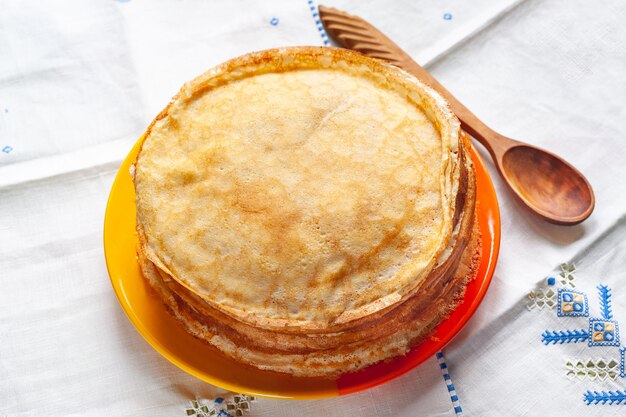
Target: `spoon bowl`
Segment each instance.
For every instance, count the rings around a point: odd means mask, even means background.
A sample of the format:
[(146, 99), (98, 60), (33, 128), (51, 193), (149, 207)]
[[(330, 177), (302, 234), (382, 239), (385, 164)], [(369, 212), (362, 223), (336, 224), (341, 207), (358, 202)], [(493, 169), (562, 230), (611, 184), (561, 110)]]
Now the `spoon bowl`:
[(555, 155), (542, 149), (525, 144), (516, 144), (504, 151), (499, 165), (503, 176), (514, 193), (528, 206), (532, 208), (540, 216), (551, 223), (571, 225), (579, 223), (586, 219), (592, 212), (595, 204), (595, 199), (591, 187), (583, 175), (567, 162)]

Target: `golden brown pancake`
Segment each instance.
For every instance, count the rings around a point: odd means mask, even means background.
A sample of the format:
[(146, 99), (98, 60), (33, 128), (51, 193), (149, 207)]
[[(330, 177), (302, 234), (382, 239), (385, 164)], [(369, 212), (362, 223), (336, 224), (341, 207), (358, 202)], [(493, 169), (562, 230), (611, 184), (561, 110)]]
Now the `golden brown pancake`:
[(187, 84), (150, 126), (135, 165), (140, 264), (147, 279), (186, 329), (229, 355), (259, 368), (305, 376), (333, 375), (352, 370), (404, 353), (447, 315), (475, 269), (479, 238), (474, 226), (475, 187), (467, 140), (459, 137), (459, 123), (440, 96), (398, 68), (342, 49), (301, 47), (264, 51), (237, 58), (213, 69)]

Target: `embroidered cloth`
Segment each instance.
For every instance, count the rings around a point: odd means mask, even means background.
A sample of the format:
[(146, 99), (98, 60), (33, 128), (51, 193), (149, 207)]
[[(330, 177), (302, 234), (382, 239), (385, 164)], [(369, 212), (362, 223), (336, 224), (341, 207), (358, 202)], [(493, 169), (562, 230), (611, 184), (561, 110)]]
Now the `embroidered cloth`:
[(359, 15), (373, 23), (429, 69), (456, 96), (498, 132), (544, 147), (566, 158), (586, 175), (596, 191), (597, 207), (589, 221), (571, 228), (549, 225), (528, 213), (510, 194), (482, 149), (497, 190), (502, 214), (502, 242), (500, 258), (491, 288), (477, 313), (450, 346), (413, 371), (385, 385), (346, 397), (313, 401), (278, 401), (230, 393), (187, 375), (156, 353), (131, 325), (119, 305), (108, 279), (102, 248), (102, 225), (107, 198), (116, 170), (134, 142), (184, 81), (227, 59), (254, 50), (289, 45), (329, 45), (318, 19), (315, 0), (228, 1), (100, 0), (6, 1), (1, 4), (0, 28), (0, 416), (319, 416), (547, 416), (605, 416), (626, 414), (626, 379), (623, 375), (626, 321), (626, 105), (626, 7), (618, 0), (604, 2), (535, 0), (412, 2), (329, 0), (326, 4)]

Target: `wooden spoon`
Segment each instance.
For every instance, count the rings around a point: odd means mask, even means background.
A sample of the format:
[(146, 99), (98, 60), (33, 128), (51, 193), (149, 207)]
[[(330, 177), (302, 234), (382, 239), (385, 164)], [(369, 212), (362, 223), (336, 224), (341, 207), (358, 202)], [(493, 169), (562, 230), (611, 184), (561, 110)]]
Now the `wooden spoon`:
[(386, 60), (412, 74), (435, 90), (446, 99), (461, 122), (462, 128), (469, 133), (489, 151), (499, 172), (515, 195), (530, 209), (544, 219), (550, 222), (563, 225), (575, 225), (589, 217), (595, 206), (594, 193), (588, 181), (578, 170), (558, 156), (537, 147), (505, 137), (488, 127), (460, 102), (423, 68), (390, 39), (364, 20), (333, 8), (319, 6), (320, 17), (327, 31), (343, 46), (373, 57)]

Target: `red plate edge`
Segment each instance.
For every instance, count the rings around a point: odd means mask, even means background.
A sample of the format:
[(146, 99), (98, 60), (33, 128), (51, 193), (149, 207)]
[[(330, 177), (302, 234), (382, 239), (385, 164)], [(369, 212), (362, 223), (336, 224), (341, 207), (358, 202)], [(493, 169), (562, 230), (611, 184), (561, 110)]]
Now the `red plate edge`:
[(463, 300), (456, 308), (449, 317), (437, 326), (433, 335), (409, 351), (405, 356), (397, 358), (389, 362), (376, 364), (355, 373), (345, 374), (338, 378), (336, 383), (339, 396), (351, 394), (380, 385), (398, 377), (410, 371), (445, 347), (460, 331), (473, 315), (482, 301), (491, 282), (499, 254), (501, 232), (500, 227), (500, 213), (494, 186), (484, 163), (472, 144), (471, 155), (476, 168), (477, 202), (477, 219), (482, 237), (482, 245), (483, 253), (476, 278), (468, 284)]

